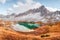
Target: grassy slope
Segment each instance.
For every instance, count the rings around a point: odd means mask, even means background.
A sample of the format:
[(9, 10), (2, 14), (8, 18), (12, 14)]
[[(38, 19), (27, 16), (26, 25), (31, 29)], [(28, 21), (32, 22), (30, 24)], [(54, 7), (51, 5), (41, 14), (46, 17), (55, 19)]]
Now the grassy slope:
[[(9, 29), (6, 27), (1, 26), (0, 29), (0, 40), (60, 40), (60, 23), (56, 23), (56, 24), (51, 26), (49, 25), (45, 25), (39, 28), (35, 29), (35, 31), (33, 32), (27, 33), (23, 33), (19, 32), (19, 33), (11, 29)], [(48, 35), (50, 36), (45, 36)], [(26, 34), (27, 34), (27, 35), (26, 36)], [(34, 36), (34, 34), (35, 34), (35, 35)]]

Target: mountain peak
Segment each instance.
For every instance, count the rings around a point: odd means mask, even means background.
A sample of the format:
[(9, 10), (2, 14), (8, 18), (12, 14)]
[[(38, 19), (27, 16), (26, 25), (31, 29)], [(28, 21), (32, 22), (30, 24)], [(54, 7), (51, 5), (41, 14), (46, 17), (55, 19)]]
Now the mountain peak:
[(41, 8), (45, 8), (45, 6), (43, 5), (41, 6), (39, 7)]
[[(60, 18), (59, 17), (60, 17), (60, 11), (54, 11), (54, 12), (50, 11), (43, 5), (38, 8), (35, 9), (31, 9), (27, 11), (22, 13), (20, 13), (16, 15), (15, 14), (10, 15), (9, 19), (7, 18), (7, 19), (11, 21), (12, 19), (13, 21), (42, 21), (42, 22), (47, 22), (47, 21), (57, 21), (57, 20), (60, 20)], [(52, 16), (54, 17), (51, 19)], [(56, 14), (58, 14), (57, 16)], [(59, 17), (58, 16), (59, 16)], [(5, 20), (5, 19), (4, 19)], [(50, 19), (51, 19), (51, 20)]]

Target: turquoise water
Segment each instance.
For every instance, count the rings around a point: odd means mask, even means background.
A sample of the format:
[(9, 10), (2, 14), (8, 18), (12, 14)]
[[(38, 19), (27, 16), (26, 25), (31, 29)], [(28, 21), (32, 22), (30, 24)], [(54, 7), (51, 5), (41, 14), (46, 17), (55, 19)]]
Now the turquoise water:
[(38, 28), (39, 26), (39, 24), (35, 24), (34, 22), (20, 22), (17, 24), (22, 25), (30, 29)]

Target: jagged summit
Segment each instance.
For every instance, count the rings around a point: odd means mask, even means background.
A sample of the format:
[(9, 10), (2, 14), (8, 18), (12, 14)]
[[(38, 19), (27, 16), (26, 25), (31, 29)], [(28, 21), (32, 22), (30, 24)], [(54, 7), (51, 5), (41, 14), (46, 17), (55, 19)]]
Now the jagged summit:
[[(60, 11), (56, 11), (54, 12), (50, 11), (43, 5), (38, 8), (32, 9), (31, 9), (25, 12), (17, 14), (14, 14), (8, 15), (2, 18), (4, 20), (17, 21), (37, 21), (48, 22), (48, 21), (52, 22), (59, 21), (60, 19)], [(51, 19), (51, 20), (50, 21), (50, 19)]]

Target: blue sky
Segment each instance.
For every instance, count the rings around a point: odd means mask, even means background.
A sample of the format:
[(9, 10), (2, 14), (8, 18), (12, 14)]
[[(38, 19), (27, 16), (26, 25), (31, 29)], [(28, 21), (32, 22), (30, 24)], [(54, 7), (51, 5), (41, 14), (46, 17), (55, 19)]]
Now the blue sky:
[[(7, 0), (6, 1), (5, 3), (0, 2), (0, 15), (1, 13), (6, 14), (4, 12), (15, 3), (18, 1), (16, 0), (11, 0), (7, 1)], [(4, 0), (3, 0), (3, 1), (4, 1)]]
[(44, 5), (50, 7), (56, 8), (60, 8), (60, 0), (37, 0), (35, 1), (39, 2)]
[[(32, 4), (30, 5), (27, 4), (26, 1), (29, 2), (29, 1), (33, 1), (29, 3), (29, 4), (33, 2), (34, 3), (35, 2), (34, 6), (36, 4), (36, 5), (39, 5), (39, 4), (45, 5), (44, 6), (51, 7), (51, 8), (57, 8), (57, 9), (60, 9), (60, 0), (0, 0), (0, 14), (7, 14), (7, 11), (10, 8), (11, 10), (10, 11), (12, 11), (12, 13), (16, 10), (17, 13), (18, 11), (22, 11), (22, 12), (25, 11), (25, 8), (23, 10), (21, 9), (21, 4), (23, 7), (28, 7), (28, 9), (31, 8), (30, 6), (33, 6), (34, 7)], [(14, 4), (16, 7), (20, 7), (20, 10), (19, 10), (19, 8), (14, 9), (13, 7)], [(36, 4), (36, 3), (39, 3), (39, 4)], [(23, 6), (23, 3), (25, 6)], [(21, 2), (20, 4), (19, 2)], [(19, 3), (19, 4), (18, 3)], [(16, 9), (17, 9), (17, 10)], [(12, 10), (13, 10), (13, 11)]]

